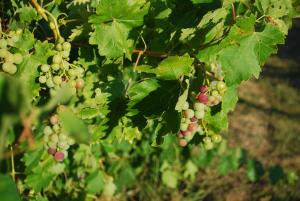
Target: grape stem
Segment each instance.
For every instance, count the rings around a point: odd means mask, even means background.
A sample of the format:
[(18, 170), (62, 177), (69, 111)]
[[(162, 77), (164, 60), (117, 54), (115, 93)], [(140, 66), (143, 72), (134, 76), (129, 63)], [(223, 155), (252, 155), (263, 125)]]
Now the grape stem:
[[(50, 27), (52, 29), (54, 36), (55, 40), (58, 40), (60, 37), (60, 33), (58, 25), (57, 20), (51, 13), (43, 8), (38, 4), (36, 0), (31, 0), (31, 2), (39, 14), (48, 22), (53, 22), (55, 26), (54, 27), (53, 29)], [(51, 19), (51, 20), (48, 19), (48, 15)]]
[(11, 175), (14, 182), (15, 182), (15, 175), (16, 175), (14, 163), (14, 153), (13, 148), (14, 147), (10, 146), (11, 158)]

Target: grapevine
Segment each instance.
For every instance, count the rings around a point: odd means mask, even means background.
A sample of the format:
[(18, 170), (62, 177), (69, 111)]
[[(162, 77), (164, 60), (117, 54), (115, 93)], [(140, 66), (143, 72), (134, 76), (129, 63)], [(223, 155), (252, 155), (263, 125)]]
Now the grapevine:
[[(283, 0), (275, 1), (254, 0), (250, 1), (229, 0), (214, 1), (188, 0), (184, 1), (142, 0), (119, 0), (23, 1), (5, 1), (0, 28), (0, 132), (0, 160), (6, 160), (9, 153), (12, 166), (2, 166), (16, 178), (17, 191), (27, 200), (64, 200), (66, 195), (68, 200), (113, 200), (132, 187), (129, 181), (141, 179), (149, 172), (163, 174), (159, 181), (171, 188), (177, 188), (179, 180), (195, 179), (195, 162), (184, 156), (192, 158), (195, 149), (202, 153), (210, 153), (223, 145), (224, 131), (228, 130), (228, 113), (233, 111), (238, 100), (237, 88), (242, 82), (259, 77), (261, 67), (272, 54), (276, 53), (278, 44), (283, 44), (297, 10), (297, 2)], [(15, 177), (16, 168), (25, 175)], [(141, 161), (141, 156), (147, 155), (145, 161)], [(16, 160), (23, 165), (14, 166)], [(151, 165), (156, 163), (159, 158), (158, 166)]]

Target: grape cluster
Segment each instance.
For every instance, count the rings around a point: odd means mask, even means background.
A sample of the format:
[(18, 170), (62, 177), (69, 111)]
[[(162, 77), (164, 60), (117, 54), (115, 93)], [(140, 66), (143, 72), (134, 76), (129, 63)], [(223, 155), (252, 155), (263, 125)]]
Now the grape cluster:
[(22, 30), (18, 29), (17, 31), (10, 31), (6, 36), (6, 34), (1, 37), (0, 42), (0, 57), (2, 65), (2, 70), (7, 73), (12, 75), (16, 73), (17, 71), (17, 65), (21, 64), (23, 60), (23, 56), (22, 55), (15, 46), (15, 43), (19, 41), (21, 37), (22, 33)]
[(187, 145), (189, 141), (191, 141), (197, 131), (201, 135), (203, 135), (203, 144), (204, 148), (209, 149), (213, 148), (213, 143), (221, 142), (221, 136), (212, 132), (213, 131), (208, 131), (205, 127), (205, 122), (203, 121), (205, 114), (209, 107), (217, 105), (222, 102), (222, 97), (226, 91), (227, 88), (225, 83), (223, 80), (223, 74), (220, 65), (212, 65), (213, 73), (216, 77), (207, 85), (202, 85), (199, 87), (199, 91), (193, 104), (193, 108), (190, 108), (188, 102), (185, 102), (183, 108), (182, 113), (182, 117), (180, 126), (180, 130), (177, 135), (178, 135), (179, 141), (178, 140), (179, 145), (183, 147)]
[(59, 123), (58, 115), (54, 114), (56, 115), (51, 116), (49, 121), (51, 125), (46, 126), (43, 131), (44, 135), (43, 139), (45, 144), (46, 145), (44, 145), (50, 155), (54, 156), (55, 160), (58, 161), (63, 161), (66, 156), (67, 158), (67, 150), (68, 150), (70, 146), (74, 144), (74, 140), (64, 133), (63, 132)]
[(50, 93), (53, 97), (55, 95), (58, 89), (65, 85), (68, 85), (72, 87), (74, 93), (78, 90), (82, 89), (84, 85), (83, 77), (85, 72), (83, 68), (75, 65), (69, 62), (69, 57), (71, 49), (71, 45), (69, 42), (65, 42), (63, 38), (55, 45), (55, 54), (52, 58), (51, 64), (44, 64), (40, 66), (40, 75), (38, 79), (41, 85), (46, 87), (50, 89)]

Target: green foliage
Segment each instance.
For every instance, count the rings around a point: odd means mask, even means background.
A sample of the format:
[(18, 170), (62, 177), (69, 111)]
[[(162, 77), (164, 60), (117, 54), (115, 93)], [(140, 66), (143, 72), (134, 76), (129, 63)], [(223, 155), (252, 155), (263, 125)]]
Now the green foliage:
[[(247, 1), (180, 0), (76, 0), (71, 1), (9, 1), (5, 3), (1, 17), (0, 48), (0, 147), (1, 171), (10, 172), (25, 200), (99, 200), (103, 198), (114, 201), (114, 197), (128, 196), (134, 192), (137, 200), (147, 200), (140, 192), (146, 184), (145, 179), (154, 186), (163, 185), (173, 190), (180, 188), (182, 183), (190, 185), (197, 179), (198, 170), (216, 165), (220, 176), (242, 168), (246, 169), (246, 174), (251, 182), (259, 181), (261, 176), (268, 174), (270, 181), (274, 184), (287, 176), (290, 183), (295, 183), (298, 177), (291, 173), (287, 175), (280, 167), (274, 166), (266, 173), (259, 162), (248, 156), (239, 148), (229, 149), (219, 134), (228, 128), (228, 112), (233, 111), (238, 99), (237, 88), (241, 82), (260, 76), (261, 67), (270, 55), (276, 53), (278, 43), (282, 45), (295, 13), (291, 0), (257, 0), (251, 4)], [(0, 190), (4, 200), (21, 200), (12, 181), (8, 176), (1, 175)], [(18, 156), (10, 155), (9, 163), (4, 163), (6, 155), (16, 150), (20, 152)], [(16, 172), (21, 172), (22, 176), (16, 176)]]

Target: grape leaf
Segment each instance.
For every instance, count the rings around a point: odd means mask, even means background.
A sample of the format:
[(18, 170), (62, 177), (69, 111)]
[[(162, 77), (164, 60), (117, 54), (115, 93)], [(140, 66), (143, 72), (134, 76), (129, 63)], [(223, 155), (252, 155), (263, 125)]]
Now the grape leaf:
[(20, 21), (24, 23), (30, 23), (34, 20), (37, 20), (38, 18), (37, 12), (36, 11), (33, 7), (25, 6), (26, 7), (19, 8), (17, 11), (19, 14)]
[(175, 111), (176, 110), (180, 112), (182, 111), (184, 106), (187, 101), (188, 94), (189, 88), (189, 81), (190, 80), (186, 79), (187, 86), (186, 89), (180, 97), (179, 97), (175, 107)]
[(189, 76), (192, 71), (192, 67), (193, 59), (188, 56), (189, 55), (185, 55), (183, 56), (170, 56), (162, 61), (156, 68), (151, 68), (150, 66), (146, 66), (136, 67), (137, 71), (156, 74), (159, 79), (170, 80), (174, 80), (178, 79), (184, 75)]
[(128, 39), (129, 33), (132, 29), (143, 24), (143, 17), (147, 14), (149, 6), (144, 0), (140, 1), (118, 0), (113, 1), (107, 0), (102, 0), (99, 4), (96, 9), (96, 15), (92, 15), (88, 21), (94, 25), (94, 31), (91, 35), (90, 40), (90, 44), (98, 45), (99, 54), (110, 58), (114, 58), (121, 57), (124, 53), (130, 60), (131, 56), (131, 52), (133, 48), (133, 40)]
[(103, 176), (101, 172), (101, 171), (98, 170), (92, 173), (88, 176), (87, 175), (86, 182), (86, 186), (85, 190), (89, 193), (94, 194), (101, 193), (103, 189), (104, 185)]

